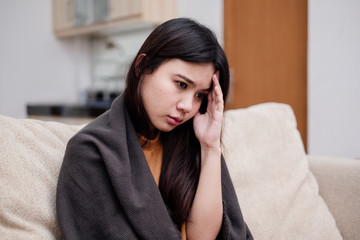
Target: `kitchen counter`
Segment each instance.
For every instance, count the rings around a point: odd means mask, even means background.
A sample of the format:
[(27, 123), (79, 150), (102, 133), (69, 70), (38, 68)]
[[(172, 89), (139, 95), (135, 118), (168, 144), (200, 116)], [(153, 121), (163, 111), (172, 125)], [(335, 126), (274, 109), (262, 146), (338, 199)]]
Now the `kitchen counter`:
[(112, 103), (101, 102), (85, 105), (58, 104), (27, 104), (27, 112), (28, 118), (49, 121), (56, 121), (71, 124), (82, 124), (87, 123), (94, 119), (109, 109)]

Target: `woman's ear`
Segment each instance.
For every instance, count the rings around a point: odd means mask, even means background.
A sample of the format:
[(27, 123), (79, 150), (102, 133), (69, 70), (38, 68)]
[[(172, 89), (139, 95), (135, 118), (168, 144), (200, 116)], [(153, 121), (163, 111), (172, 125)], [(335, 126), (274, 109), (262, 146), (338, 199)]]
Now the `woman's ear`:
[(140, 69), (140, 67), (143, 60), (147, 57), (145, 53), (141, 53), (141, 54), (137, 56), (135, 63), (135, 72), (137, 77), (139, 77), (141, 67)]

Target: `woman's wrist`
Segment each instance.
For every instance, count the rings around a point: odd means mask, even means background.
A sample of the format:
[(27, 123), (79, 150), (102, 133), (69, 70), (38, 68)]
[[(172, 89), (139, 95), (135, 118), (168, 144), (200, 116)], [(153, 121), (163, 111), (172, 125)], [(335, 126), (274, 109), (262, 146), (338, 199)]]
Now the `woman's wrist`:
[(202, 151), (207, 152), (215, 152), (215, 153), (217, 152), (221, 153), (221, 147), (220, 140), (216, 141), (215, 142), (210, 144), (211, 143), (201, 143), (200, 141), (201, 151), (204, 152)]
[(221, 153), (221, 149), (220, 144), (219, 145), (213, 146), (207, 146), (201, 145), (201, 161), (203, 165), (206, 162), (210, 162), (208, 161), (209, 159), (211, 163), (212, 162), (218, 162), (214, 160), (220, 160)]

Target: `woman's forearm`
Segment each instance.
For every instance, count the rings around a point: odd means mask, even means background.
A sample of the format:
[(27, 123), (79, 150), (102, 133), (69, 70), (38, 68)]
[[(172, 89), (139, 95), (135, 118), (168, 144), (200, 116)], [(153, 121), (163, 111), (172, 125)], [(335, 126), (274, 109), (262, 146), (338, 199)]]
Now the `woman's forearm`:
[(187, 225), (187, 239), (215, 239), (221, 228), (223, 216), (222, 194), (221, 183), (221, 151), (220, 146), (210, 149), (202, 147), (201, 150), (201, 170), (197, 189)]

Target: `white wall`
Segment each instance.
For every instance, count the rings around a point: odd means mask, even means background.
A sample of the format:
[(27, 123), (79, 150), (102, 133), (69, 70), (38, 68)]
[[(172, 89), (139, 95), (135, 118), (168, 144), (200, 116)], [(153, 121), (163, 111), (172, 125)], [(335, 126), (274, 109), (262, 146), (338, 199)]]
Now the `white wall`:
[[(154, 28), (155, 27), (148, 25), (150, 26), (140, 28), (136, 31), (125, 31), (113, 34), (109, 36), (105, 37), (92, 38), (91, 43), (91, 49), (92, 63), (94, 75), (93, 86), (94, 90), (114, 91), (116, 89), (120, 89), (124, 87), (125, 77), (128, 67), (144, 41)], [(195, 1), (183, 0), (177, 0), (177, 17), (188, 17), (196, 20), (213, 30), (221, 45), (223, 42), (223, 0), (199, 0)], [(107, 42), (111, 42), (117, 47), (113, 48), (106, 48)], [(207, 11), (199, 11), (199, 9), (203, 9), (205, 5)]]
[[(14, 1), (0, 1), (0, 27), (1, 31), (0, 46), (0, 114), (18, 118), (26, 118), (26, 103), (80, 103), (84, 101), (84, 91), (91, 85), (90, 52), (88, 39), (79, 37), (74, 39), (58, 40), (52, 32), (52, 11), (51, 0), (40, 0), (34, 1), (22, 0)], [(222, 0), (202, 0), (196, 1), (178, 0), (179, 16), (195, 18), (212, 29), (218, 37), (221, 44), (223, 32)], [(206, 7), (206, 11), (201, 10)]]
[(187, 17), (192, 18), (198, 21), (212, 30), (216, 35), (220, 44), (223, 45), (223, 32), (224, 34), (223, 27), (223, 0), (178, 0), (177, 8), (178, 6), (178, 17)]
[(308, 5), (309, 7), (308, 62), (308, 149), (310, 154), (319, 155), (360, 158), (360, 0), (310, 0)]
[(52, 31), (52, 21), (51, 0), (39, 0), (35, 1), (23, 0), (17, 0), (15, 1), (0, 1), (0, 28), (1, 32), (0, 41), (0, 114), (20, 118), (26, 117), (26, 103), (75, 102), (80, 101), (78, 91), (90, 83), (88, 57), (88, 47), (87, 40), (80, 38), (69, 40), (61, 40), (56, 39)]

